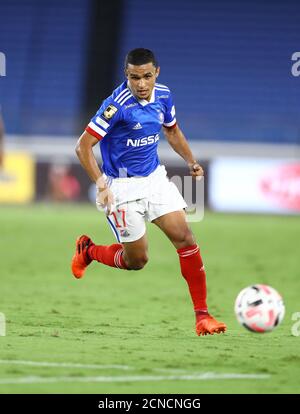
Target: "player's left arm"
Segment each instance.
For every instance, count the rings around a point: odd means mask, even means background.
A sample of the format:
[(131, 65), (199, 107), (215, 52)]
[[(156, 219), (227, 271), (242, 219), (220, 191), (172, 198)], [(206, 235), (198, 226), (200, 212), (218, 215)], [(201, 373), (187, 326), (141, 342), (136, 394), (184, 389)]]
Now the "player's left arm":
[(169, 127), (164, 127), (163, 130), (168, 142), (175, 152), (179, 154), (187, 163), (190, 170), (190, 174), (194, 177), (205, 175), (203, 169), (197, 161), (193, 155), (188, 143), (183, 133), (177, 124), (173, 125), (175, 126)]

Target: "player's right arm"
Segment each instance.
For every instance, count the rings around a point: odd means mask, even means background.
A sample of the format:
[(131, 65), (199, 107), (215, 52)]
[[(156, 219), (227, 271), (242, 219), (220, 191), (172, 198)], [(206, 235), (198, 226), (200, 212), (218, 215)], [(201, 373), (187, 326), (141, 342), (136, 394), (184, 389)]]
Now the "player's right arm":
[(97, 205), (99, 205), (104, 208), (107, 207), (107, 214), (110, 214), (112, 205), (114, 201), (112, 192), (108, 187), (101, 171), (100, 170), (93, 152), (93, 148), (99, 141), (97, 138), (85, 130), (77, 142), (76, 149), (76, 153), (78, 157), (83, 168), (84, 168), (91, 180), (95, 182), (97, 191), (96, 200)]

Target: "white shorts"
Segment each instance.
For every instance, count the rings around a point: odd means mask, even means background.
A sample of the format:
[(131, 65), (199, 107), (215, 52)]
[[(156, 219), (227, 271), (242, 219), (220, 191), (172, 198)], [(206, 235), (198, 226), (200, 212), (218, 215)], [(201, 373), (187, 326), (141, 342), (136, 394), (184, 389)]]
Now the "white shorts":
[(169, 180), (164, 166), (160, 165), (153, 173), (146, 177), (141, 177), (119, 178), (108, 181), (110, 188), (114, 195), (115, 202), (112, 213), (107, 218), (110, 226), (118, 242), (132, 242), (141, 238), (146, 233), (146, 221), (151, 222), (155, 219), (170, 212), (181, 210), (188, 207), (175, 184)]

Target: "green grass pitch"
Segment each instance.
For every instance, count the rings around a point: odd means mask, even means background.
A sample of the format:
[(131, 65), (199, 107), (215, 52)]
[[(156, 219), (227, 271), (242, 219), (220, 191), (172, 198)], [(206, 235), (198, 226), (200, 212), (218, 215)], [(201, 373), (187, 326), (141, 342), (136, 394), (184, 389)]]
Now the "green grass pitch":
[[(35, 205), (27, 207), (0, 207), (1, 298), (0, 310), (6, 317), (6, 336), (0, 337), (0, 393), (262, 393), (300, 393), (300, 336), (292, 336), (292, 314), (300, 311), (299, 243), (300, 217), (284, 217), (207, 214), (202, 222), (190, 224), (197, 238), (206, 266), (208, 282), (208, 301), (211, 313), (228, 324), (228, 332), (223, 335), (197, 337), (194, 331), (194, 316), (186, 284), (181, 275), (176, 251), (164, 235), (153, 225), (148, 225), (150, 263), (142, 270), (128, 272), (93, 263), (82, 280), (75, 280), (70, 273), (70, 260), (73, 254), (75, 238), (85, 232), (99, 244), (111, 244), (115, 241), (103, 215), (91, 206), (81, 205)], [(241, 289), (253, 283), (266, 283), (280, 291), (285, 301), (286, 315), (282, 324), (270, 334), (254, 334), (239, 326), (233, 312), (234, 300)], [(244, 374), (253, 374), (254, 378), (246, 378)]]

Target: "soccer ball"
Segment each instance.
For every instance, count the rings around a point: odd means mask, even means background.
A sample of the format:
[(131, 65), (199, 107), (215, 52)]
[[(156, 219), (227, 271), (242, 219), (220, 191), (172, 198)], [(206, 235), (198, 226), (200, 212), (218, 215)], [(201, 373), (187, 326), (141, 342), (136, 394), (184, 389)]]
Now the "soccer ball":
[(238, 295), (235, 302), (235, 314), (238, 322), (250, 331), (261, 333), (271, 331), (282, 322), (285, 312), (284, 304), (281, 296), (275, 289), (269, 286), (260, 284), (256, 284), (243, 289)]

